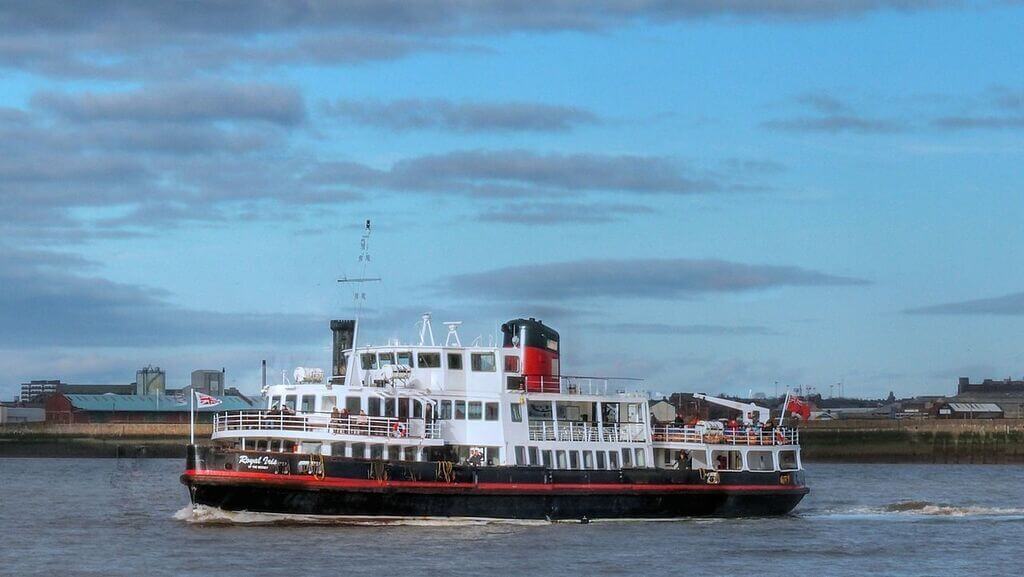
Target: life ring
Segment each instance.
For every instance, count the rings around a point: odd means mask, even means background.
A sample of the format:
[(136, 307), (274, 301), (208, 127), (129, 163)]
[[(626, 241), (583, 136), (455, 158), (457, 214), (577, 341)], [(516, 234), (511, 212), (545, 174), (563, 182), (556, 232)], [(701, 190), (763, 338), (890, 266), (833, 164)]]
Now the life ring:
[(709, 471), (705, 477), (705, 481), (707, 484), (714, 485), (720, 484), (721, 480), (720, 475), (718, 471)]

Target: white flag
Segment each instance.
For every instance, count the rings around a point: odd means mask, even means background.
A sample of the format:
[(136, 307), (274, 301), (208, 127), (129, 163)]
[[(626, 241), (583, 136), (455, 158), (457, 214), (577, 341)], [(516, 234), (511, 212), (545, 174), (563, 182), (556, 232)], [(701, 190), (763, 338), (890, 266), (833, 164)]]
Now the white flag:
[(194, 392), (198, 407), (199, 406), (202, 407), (210, 407), (215, 406), (221, 404), (221, 400), (209, 395), (198, 392)]

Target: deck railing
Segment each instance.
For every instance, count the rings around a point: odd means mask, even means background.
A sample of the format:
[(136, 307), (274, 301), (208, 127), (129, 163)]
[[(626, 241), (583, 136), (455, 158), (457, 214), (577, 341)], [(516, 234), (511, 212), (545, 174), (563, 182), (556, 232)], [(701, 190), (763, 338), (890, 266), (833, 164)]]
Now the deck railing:
[(587, 442), (646, 442), (645, 424), (641, 423), (602, 423), (576, 422), (561, 422), (549, 420), (529, 421), (529, 437), (531, 441), (564, 441)]
[(437, 423), (428, 423), (423, 419), (409, 419), (403, 420), (391, 417), (373, 417), (365, 416), (333, 417), (329, 414), (284, 414), (279, 412), (261, 411), (236, 411), (216, 414), (214, 418), (214, 433), (245, 431), (280, 431), (326, 433), (332, 435), (349, 435), (391, 438), (413, 438), (436, 439), (440, 437), (439, 427)]
[(799, 444), (799, 433), (796, 429), (788, 428), (774, 428), (770, 429), (754, 428), (715, 430), (700, 427), (667, 425), (652, 427), (652, 441), (658, 442), (696, 443), (707, 444), (750, 445), (794, 445)]

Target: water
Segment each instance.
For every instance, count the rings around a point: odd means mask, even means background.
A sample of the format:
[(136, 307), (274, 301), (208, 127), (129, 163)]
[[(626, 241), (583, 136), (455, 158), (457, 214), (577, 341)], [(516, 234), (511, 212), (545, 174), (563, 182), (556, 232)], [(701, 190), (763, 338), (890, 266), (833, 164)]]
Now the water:
[(515, 574), (534, 576), (648, 575), (796, 575), (863, 576), (1005, 575), (1018, 573), (1024, 530), (1024, 466), (881, 465), (811, 465), (808, 472), (813, 491), (791, 516), (771, 519), (569, 523), (437, 522), (424, 521), (402, 524), (356, 524), (280, 516), (201, 510), (193, 514), (178, 478), (183, 463), (172, 460), (0, 459), (0, 575), (39, 576), (189, 575), (220, 576), (418, 575), (494, 577)]

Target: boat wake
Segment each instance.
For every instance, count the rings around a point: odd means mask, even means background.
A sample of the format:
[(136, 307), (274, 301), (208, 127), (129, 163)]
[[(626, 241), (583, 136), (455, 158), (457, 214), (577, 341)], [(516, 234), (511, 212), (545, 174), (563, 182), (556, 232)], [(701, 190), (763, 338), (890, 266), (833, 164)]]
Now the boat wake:
[(174, 513), (174, 519), (192, 524), (203, 525), (287, 526), (310, 525), (333, 526), (415, 526), (440, 527), (457, 527), (499, 524), (528, 525), (547, 525), (548, 521), (465, 518), (452, 518), (438, 519), (434, 518), (339, 516), (288, 514), (239, 511), (230, 511), (204, 505), (186, 506)]
[(802, 516), (885, 516), (908, 517), (922, 516), (935, 517), (947, 517), (1024, 518), (1024, 508), (1016, 508), (994, 507), (975, 505), (954, 505), (910, 500), (912, 501), (902, 501), (881, 506), (869, 507), (859, 507), (843, 510), (831, 509), (819, 511), (809, 511)]

